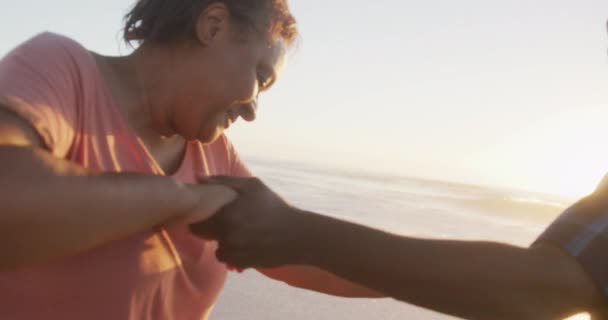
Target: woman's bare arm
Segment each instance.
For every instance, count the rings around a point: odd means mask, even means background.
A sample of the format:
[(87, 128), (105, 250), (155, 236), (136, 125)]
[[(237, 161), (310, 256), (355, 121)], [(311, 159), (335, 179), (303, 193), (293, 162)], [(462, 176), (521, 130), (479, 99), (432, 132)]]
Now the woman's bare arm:
[(24, 120), (0, 108), (0, 253), (0, 270), (10, 269), (59, 257), (75, 254), (163, 223), (168, 220), (187, 219), (203, 220), (210, 216), (219, 208), (234, 199), (234, 193), (229, 189), (210, 186), (185, 186), (167, 177), (136, 174), (107, 174), (92, 172), (76, 164), (56, 157), (46, 150), (37, 134)]

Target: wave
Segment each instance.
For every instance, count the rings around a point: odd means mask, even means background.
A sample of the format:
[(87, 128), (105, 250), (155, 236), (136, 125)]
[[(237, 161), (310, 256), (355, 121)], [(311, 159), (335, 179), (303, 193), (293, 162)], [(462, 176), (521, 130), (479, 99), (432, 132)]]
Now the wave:
[(506, 222), (510, 219), (530, 221), (537, 223), (546, 223), (553, 219), (570, 204), (570, 200), (555, 196), (521, 191), (437, 181), (370, 173), (359, 170), (337, 169), (297, 163), (258, 159), (251, 162), (254, 170), (274, 188), (299, 205), (329, 210), (337, 210), (344, 215), (367, 215), (366, 210), (381, 208), (379, 218), (420, 211), (431, 212), (442, 212), (448, 215), (461, 216), (480, 216), (502, 218), (496, 221)]

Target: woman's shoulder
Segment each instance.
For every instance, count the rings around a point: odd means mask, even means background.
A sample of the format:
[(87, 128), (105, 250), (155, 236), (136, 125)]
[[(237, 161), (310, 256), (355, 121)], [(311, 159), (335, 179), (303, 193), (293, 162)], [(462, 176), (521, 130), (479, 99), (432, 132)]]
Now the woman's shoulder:
[(78, 115), (83, 113), (86, 99), (91, 96), (90, 81), (94, 63), (87, 50), (77, 42), (65, 36), (49, 32), (43, 32), (32, 37), (22, 43), (5, 55), (0, 61), (0, 100), (3, 105), (30, 122), (43, 138), (50, 149), (57, 150), (57, 154), (65, 155), (71, 144), (74, 135), (74, 131), (78, 126)]
[(66, 36), (51, 32), (43, 32), (33, 36), (19, 45), (7, 54), (3, 59), (4, 64), (11, 64), (18, 63), (27, 65), (39, 72), (46, 71), (67, 73), (76, 76), (82, 73), (82, 69), (86, 69), (90, 68), (90, 54), (88, 50), (78, 42)]
[(46, 51), (47, 54), (52, 53), (61, 52), (65, 53), (70, 52), (87, 52), (87, 50), (78, 42), (66, 36), (48, 31), (45, 31), (37, 34), (25, 41), (15, 49), (18, 50), (39, 50)]

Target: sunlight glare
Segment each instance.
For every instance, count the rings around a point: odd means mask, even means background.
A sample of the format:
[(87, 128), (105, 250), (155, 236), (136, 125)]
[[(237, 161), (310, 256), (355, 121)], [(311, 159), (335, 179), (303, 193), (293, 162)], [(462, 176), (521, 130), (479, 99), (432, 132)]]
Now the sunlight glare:
[(587, 313), (581, 313), (583, 314), (578, 314), (568, 318), (564, 319), (565, 320), (589, 320), (591, 319), (589, 314)]

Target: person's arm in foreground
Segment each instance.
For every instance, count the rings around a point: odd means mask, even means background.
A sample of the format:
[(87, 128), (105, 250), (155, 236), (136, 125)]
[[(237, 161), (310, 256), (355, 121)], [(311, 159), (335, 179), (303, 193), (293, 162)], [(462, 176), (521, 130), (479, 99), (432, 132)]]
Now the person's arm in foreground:
[(192, 222), (206, 219), (220, 207), (235, 198), (234, 192), (224, 187), (202, 186), (184, 186), (167, 177), (132, 174), (102, 174), (91, 172), (81, 166), (55, 157), (45, 149), (35, 130), (25, 121), (0, 107), (0, 250), (0, 270), (7, 270), (81, 252), (99, 245), (121, 238), (174, 219)]
[(207, 222), (192, 227), (193, 232), (218, 238), (221, 244), (217, 254), (219, 259), (237, 267), (271, 267), (286, 264), (308, 264), (320, 267), (342, 277), (391, 296), (397, 299), (441, 312), (472, 319), (554, 319), (571, 315), (578, 312), (605, 309), (605, 302), (598, 290), (576, 261), (556, 247), (540, 244), (530, 248), (520, 248), (497, 243), (415, 239), (395, 235), (350, 223), (311, 213), (306, 213), (290, 206), (256, 179), (219, 178), (214, 180), (233, 187), (239, 194), (239, 200), (227, 206)]

